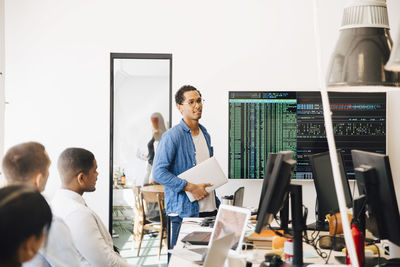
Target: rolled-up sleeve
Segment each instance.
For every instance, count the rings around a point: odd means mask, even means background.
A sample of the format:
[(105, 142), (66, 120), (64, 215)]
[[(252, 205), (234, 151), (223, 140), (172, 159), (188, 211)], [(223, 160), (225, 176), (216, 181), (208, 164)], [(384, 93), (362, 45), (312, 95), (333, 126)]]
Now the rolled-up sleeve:
[(172, 140), (170, 135), (164, 134), (161, 139), (159, 145), (158, 143), (157, 152), (153, 164), (153, 179), (157, 182), (171, 189), (177, 193), (181, 192), (186, 187), (187, 181), (178, 177), (171, 172), (171, 166), (173, 163), (177, 149), (177, 147)]

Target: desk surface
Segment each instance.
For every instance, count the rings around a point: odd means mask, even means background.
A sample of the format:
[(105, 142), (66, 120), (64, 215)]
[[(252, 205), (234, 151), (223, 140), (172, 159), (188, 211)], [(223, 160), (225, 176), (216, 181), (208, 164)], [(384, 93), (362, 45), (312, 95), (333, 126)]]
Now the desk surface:
[[(181, 241), (183, 237), (190, 233), (194, 231), (212, 231), (212, 228), (208, 227), (204, 227), (200, 226), (200, 222), (204, 219), (202, 218), (184, 218), (183, 221), (175, 248), (180, 249), (185, 247), (185, 244)], [(168, 265), (170, 267), (180, 267), (182, 266), (189, 267), (200, 266), (196, 264), (174, 255), (171, 255), (170, 261)], [(192, 247), (199, 247), (197, 246), (189, 246)]]
[[(194, 231), (212, 231), (212, 228), (206, 227), (201, 227), (200, 224), (203, 218), (184, 218), (181, 228), (177, 243), (175, 248), (180, 249), (184, 248), (185, 246), (189, 248), (197, 247), (198, 246), (189, 245), (189, 247), (180, 241), (184, 236)], [(264, 259), (265, 253), (270, 252), (267, 250), (254, 249), (241, 252), (246, 255), (247, 260), (252, 262), (255, 267), (259, 266)], [(304, 262), (309, 263), (324, 264), (325, 262), (323, 259), (317, 256), (311, 258), (311, 255), (317, 255), (314, 249), (310, 245), (303, 243), (303, 248)], [(174, 255), (171, 255), (169, 265), (170, 267), (187, 266), (191, 267), (194, 266), (199, 266), (194, 263)], [(328, 264), (340, 264), (336, 261), (334, 256), (339, 256), (344, 254), (340, 252), (332, 251)], [(329, 249), (327, 252), (329, 253)]]

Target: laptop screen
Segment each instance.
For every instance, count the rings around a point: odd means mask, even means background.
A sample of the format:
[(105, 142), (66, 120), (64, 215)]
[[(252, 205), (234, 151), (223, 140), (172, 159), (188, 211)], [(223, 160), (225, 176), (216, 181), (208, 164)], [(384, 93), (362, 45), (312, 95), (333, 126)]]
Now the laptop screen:
[(250, 216), (250, 210), (243, 208), (231, 206), (224, 205), (220, 205), (209, 244), (210, 248), (213, 240), (221, 238), (231, 233), (234, 233), (234, 237), (231, 245), (237, 244), (236, 251), (241, 251), (242, 243), (246, 228), (248, 220)]

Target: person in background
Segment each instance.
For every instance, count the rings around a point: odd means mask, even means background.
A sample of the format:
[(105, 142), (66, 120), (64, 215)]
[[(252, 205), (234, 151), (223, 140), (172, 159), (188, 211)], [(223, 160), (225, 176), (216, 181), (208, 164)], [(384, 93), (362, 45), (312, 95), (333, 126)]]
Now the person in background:
[(33, 189), (33, 188), (21, 185), (12, 185), (0, 189), (0, 266), (7, 266), (12, 267), (21, 266), (22, 263), (30, 260), (36, 255), (46, 237), (51, 225), (52, 219), (51, 209), (44, 198), (39, 191)]
[(140, 152), (138, 152), (138, 156), (143, 159), (148, 161), (147, 162), (146, 172), (142, 181), (137, 181), (139, 182), (135, 185), (142, 186), (151, 183), (153, 179), (152, 178), (152, 170), (153, 162), (156, 151), (156, 149), (160, 139), (164, 132), (166, 132), (166, 128), (163, 117), (159, 112), (155, 112), (150, 117), (152, 125), (152, 137), (148, 143), (147, 146), (148, 150), (148, 154), (146, 155), (140, 155)]
[[(203, 101), (200, 91), (190, 85), (185, 85), (180, 88), (175, 95), (176, 106), (181, 113), (183, 117), (180, 123), (163, 134), (158, 146), (153, 168), (153, 177), (155, 181), (165, 186), (165, 194), (166, 210), (171, 224), (170, 235), (170, 250), (175, 246), (179, 233), (183, 217), (204, 217), (216, 215), (218, 206), (220, 202), (213, 191), (209, 193), (205, 189), (212, 184), (192, 184), (178, 177), (178, 175), (207, 159), (213, 156), (213, 150), (210, 137), (205, 127), (198, 123), (202, 115)], [(190, 203), (185, 191), (190, 191), (196, 200)]]
[[(51, 162), (45, 148), (42, 144), (35, 142), (26, 142), (11, 147), (6, 153), (3, 159), (2, 164), (3, 172), (8, 185), (20, 184), (29, 186), (42, 192), (45, 188), (49, 175), (49, 167)], [(38, 254), (32, 260), (25, 263), (24, 266), (66, 266), (78, 266), (85, 265), (85, 260), (81, 257), (72, 240), (71, 233), (68, 227), (60, 218), (53, 216), (52, 226), (48, 234), (47, 247), (40, 249)], [(26, 217), (27, 221), (32, 218)]]
[(110, 234), (98, 215), (88, 207), (82, 196), (85, 192), (92, 192), (96, 190), (96, 184), (98, 175), (97, 168), (97, 162), (92, 152), (82, 148), (66, 148), (60, 155), (58, 161), (58, 168), (63, 188), (57, 191), (52, 201), (52, 206), (54, 213), (64, 219), (64, 220), (71, 230), (73, 239), (79, 251), (82, 255), (90, 264), (90, 266), (111, 266), (115, 267), (130, 266), (137, 266), (135, 265), (129, 265), (118, 253), (114, 251), (113, 242)]

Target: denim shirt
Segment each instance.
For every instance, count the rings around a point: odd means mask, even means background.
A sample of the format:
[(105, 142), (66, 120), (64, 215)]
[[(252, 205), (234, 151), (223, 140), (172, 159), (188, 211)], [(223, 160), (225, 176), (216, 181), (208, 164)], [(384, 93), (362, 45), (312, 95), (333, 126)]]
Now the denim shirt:
[[(156, 155), (153, 164), (153, 180), (165, 186), (164, 190), (167, 214), (176, 213), (182, 218), (187, 217), (199, 217), (199, 206), (197, 201), (191, 202), (183, 190), (188, 182), (176, 176), (197, 165), (196, 164), (195, 153), (196, 153), (191, 130), (182, 119), (181, 122), (163, 134), (157, 148)], [(213, 148), (211, 144), (210, 136), (205, 128), (199, 124), (199, 126), (204, 135), (209, 151), (211, 158), (213, 155)], [(216, 205), (219, 206), (220, 202), (216, 196)]]

